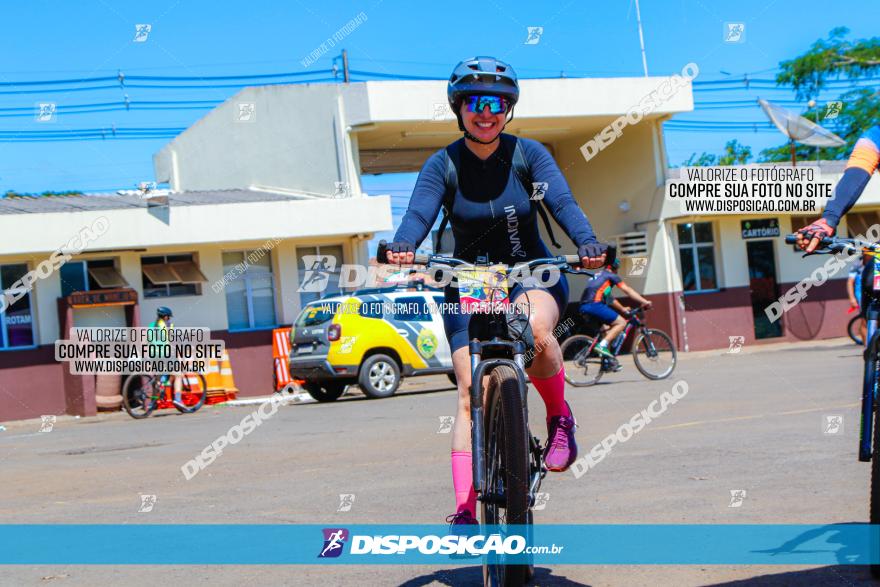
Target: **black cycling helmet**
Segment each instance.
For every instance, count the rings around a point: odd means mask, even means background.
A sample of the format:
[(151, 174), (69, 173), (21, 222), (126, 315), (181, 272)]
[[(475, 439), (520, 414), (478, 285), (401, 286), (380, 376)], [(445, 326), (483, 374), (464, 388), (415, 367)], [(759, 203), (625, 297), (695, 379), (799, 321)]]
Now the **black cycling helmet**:
[(449, 79), (447, 90), (448, 101), (451, 108), (458, 120), (460, 130), (465, 131), (460, 111), (462, 100), (468, 95), (496, 95), (504, 97), (510, 102), (510, 108), (511, 112), (519, 97), (519, 87), (516, 73), (510, 65), (493, 57), (481, 56), (464, 60), (457, 65)]
[(157, 317), (162, 317), (164, 316), (171, 317), (174, 315), (173, 314), (171, 309), (167, 307), (162, 306), (157, 308)]
[(605, 263), (606, 267), (611, 267), (616, 270), (620, 265), (620, 261), (617, 257), (617, 247), (613, 244), (608, 244), (606, 251), (606, 258)]

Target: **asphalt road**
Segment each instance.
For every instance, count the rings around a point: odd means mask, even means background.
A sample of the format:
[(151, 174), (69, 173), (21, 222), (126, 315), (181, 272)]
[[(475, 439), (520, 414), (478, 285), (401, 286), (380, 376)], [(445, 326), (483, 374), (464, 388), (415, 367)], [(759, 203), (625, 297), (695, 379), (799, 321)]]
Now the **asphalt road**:
[[(453, 509), (449, 463), (449, 434), (438, 433), (441, 418), (454, 414), (455, 393), (444, 377), (412, 379), (397, 397), (375, 401), (354, 393), (333, 404), (286, 405), (189, 482), (184, 479), (179, 467), (256, 407), (208, 407), (190, 417), (169, 411), (138, 422), (118, 413), (86, 419), (60, 417), (51, 432), (39, 432), (40, 421), (9, 422), (0, 434), (0, 519), (4, 523), (320, 523), (329, 525), (363, 523), (440, 523)], [(625, 370), (588, 389), (569, 389), (568, 397), (579, 420), (578, 438), (583, 450), (595, 444), (679, 380), (687, 381), (689, 394), (578, 480), (570, 473), (549, 475), (542, 488), (550, 497), (536, 521), (551, 523), (804, 523), (864, 522), (867, 518), (868, 465), (856, 461), (860, 358), (857, 347), (839, 340), (831, 343), (752, 347), (734, 355), (719, 351), (684, 355), (670, 381), (645, 381), (626, 360)], [(471, 585), (481, 583), (477, 567), (335, 566), (154, 566), (147, 563), (161, 559), (163, 546), (144, 549), (144, 566), (17, 566), (0, 568), (0, 585), (33, 585)], [(861, 567), (717, 566), (563, 566), (537, 568), (536, 585), (868, 585), (867, 571)], [(533, 394), (531, 415), (533, 429), (544, 432), (543, 407)], [(822, 433), (826, 415), (843, 415), (843, 430), (835, 434)], [(152, 512), (139, 512), (142, 493), (157, 495)], [(355, 494), (351, 511), (339, 512), (340, 494)], [(747, 491), (741, 507), (730, 507), (732, 489)]]

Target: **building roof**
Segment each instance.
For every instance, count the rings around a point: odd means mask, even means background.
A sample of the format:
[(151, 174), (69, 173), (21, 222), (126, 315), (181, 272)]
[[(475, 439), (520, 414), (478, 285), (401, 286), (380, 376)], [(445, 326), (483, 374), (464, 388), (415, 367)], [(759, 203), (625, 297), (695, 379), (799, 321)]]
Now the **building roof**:
[(0, 197), (0, 214), (30, 214), (149, 208), (148, 197), (167, 197), (168, 204), (173, 207), (184, 206), (303, 200), (293, 195), (262, 191), (236, 189), (231, 190), (196, 191), (182, 192), (157, 192), (149, 196), (144, 196), (137, 194), (112, 194), (104, 193), (73, 195), (45, 196)]

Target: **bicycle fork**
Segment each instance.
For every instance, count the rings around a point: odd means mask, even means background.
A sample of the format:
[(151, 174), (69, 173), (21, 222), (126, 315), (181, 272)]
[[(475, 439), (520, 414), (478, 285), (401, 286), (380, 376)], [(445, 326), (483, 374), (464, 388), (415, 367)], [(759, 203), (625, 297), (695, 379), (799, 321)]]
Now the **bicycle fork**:
[[(500, 365), (507, 365), (513, 367), (518, 377), (524, 407), (526, 405), (527, 384), (525, 378), (525, 363), (524, 358), (525, 346), (521, 341), (503, 345), (513, 347), (514, 360), (500, 358), (483, 360), (480, 352), (482, 344), (471, 342), (471, 370), (472, 376), (470, 393), (471, 401), (471, 423), (473, 484), (478, 497), (482, 502), (488, 495), (486, 484), (486, 455), (484, 449), (485, 444), (484, 411), (483, 402), (484, 398), (483, 379), (491, 370)], [(541, 482), (547, 471), (543, 466), (542, 450), (537, 440), (529, 431), (530, 452), (534, 461), (541, 466), (533, 469), (530, 481), (530, 505), (534, 504), (535, 494)], [(491, 496), (491, 498), (497, 499), (503, 496)]]
[(877, 383), (878, 358), (877, 354), (880, 341), (877, 336), (878, 310), (872, 304), (867, 311), (867, 331), (866, 336), (869, 341), (864, 350), (864, 369), (862, 403), (859, 443), (859, 461), (864, 462), (872, 461), (873, 417)]

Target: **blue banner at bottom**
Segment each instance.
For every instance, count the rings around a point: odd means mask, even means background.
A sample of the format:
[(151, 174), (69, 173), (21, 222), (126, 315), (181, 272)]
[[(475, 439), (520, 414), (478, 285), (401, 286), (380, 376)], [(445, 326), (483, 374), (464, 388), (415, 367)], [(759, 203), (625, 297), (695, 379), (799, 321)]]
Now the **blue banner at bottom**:
[[(501, 528), (470, 526), (470, 534), (450, 535), (448, 526), (422, 525), (90, 525), (56, 524), (52, 525), (0, 525), (0, 564), (157, 564), (231, 564), (385, 564), (460, 565), (481, 564), (484, 556), (495, 562), (544, 564), (729, 565), (857, 565), (880, 564), (880, 526), (864, 524), (795, 525), (545, 525)], [(162, 553), (154, 558), (145, 553)]]

